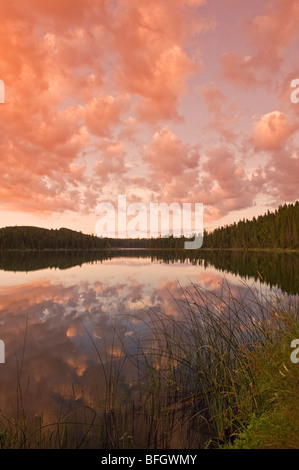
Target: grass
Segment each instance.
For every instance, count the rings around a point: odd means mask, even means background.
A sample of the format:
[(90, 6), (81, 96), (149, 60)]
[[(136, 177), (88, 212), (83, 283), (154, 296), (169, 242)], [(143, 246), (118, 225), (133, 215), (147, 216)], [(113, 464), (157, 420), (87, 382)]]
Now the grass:
[[(290, 361), (290, 344), (292, 339), (299, 337), (298, 306), (289, 304), (288, 299), (274, 296), (271, 300), (254, 289), (246, 287), (243, 293), (233, 294), (227, 286), (223, 285), (222, 291), (217, 294), (212, 293), (195, 286), (185, 293), (184, 302), (177, 302), (181, 313), (180, 317), (171, 319), (157, 311), (151, 311), (151, 328), (156, 344), (155, 349), (151, 344), (151, 362), (158, 365), (157, 374), (164, 377), (164, 386), (169, 389), (173, 383), (179, 393), (172, 397), (172, 408), (189, 404), (193, 412), (193, 420), (205, 422), (206, 440), (203, 447), (232, 446), (238, 435), (244, 435), (244, 429), (266, 413), (274, 413), (274, 407), (287, 413), (297, 402), (299, 371), (298, 367)], [(279, 443), (279, 438), (275, 446), (286, 446), (285, 442)], [(295, 433), (293, 437), (299, 447), (299, 441)], [(290, 424), (286, 415), (286, 425)], [(265, 425), (264, 430), (267, 436), (267, 430)], [(296, 419), (293, 423), (295, 429)]]
[(243, 420), (243, 428), (232, 443), (226, 443), (223, 448), (230, 448), (243, 449), (247, 448), (262, 449), (299, 449), (299, 443), (298, 433), (299, 407), (298, 393), (299, 387), (299, 373), (298, 364), (291, 363), (290, 356), (290, 346), (292, 339), (299, 336), (299, 326), (290, 312), (282, 312), (278, 317), (280, 321), (279, 328), (272, 341), (268, 341), (264, 347), (258, 347), (249, 354), (249, 366), (255, 371), (255, 380), (254, 384), (256, 397), (258, 404), (257, 409)]
[[(252, 286), (243, 285), (235, 292), (224, 282), (219, 292), (213, 293), (195, 285), (182, 291), (183, 297), (177, 300), (177, 314), (171, 316), (159, 309), (148, 308), (143, 330), (131, 337), (129, 346), (116, 330), (112, 346), (122, 349), (122, 355), (102, 357), (92, 336), (86, 331), (94, 347), (106, 382), (99, 387), (97, 399), (92, 401), (86, 398), (83, 392), (80, 400), (74, 398), (72, 407), (62, 404), (51, 422), (42, 418), (27, 415), (23, 405), (21, 379), (25, 347), (17, 369), (17, 400), (15, 417), (0, 416), (0, 448), (43, 448), (162, 449), (220, 448), (225, 449), (284, 448), (299, 448), (298, 426), (299, 410), (299, 365), (291, 362), (291, 341), (299, 336), (299, 305), (287, 297), (272, 294), (271, 298)], [(123, 370), (128, 362), (134, 365), (134, 375), (123, 382)]]

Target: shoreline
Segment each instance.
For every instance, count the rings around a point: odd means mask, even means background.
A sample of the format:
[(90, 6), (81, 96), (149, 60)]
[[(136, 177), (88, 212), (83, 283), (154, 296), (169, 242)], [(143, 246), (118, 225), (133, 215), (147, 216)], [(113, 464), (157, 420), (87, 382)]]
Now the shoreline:
[(209, 252), (213, 251), (217, 252), (239, 252), (243, 253), (252, 252), (284, 253), (299, 253), (299, 249), (267, 248), (200, 248), (196, 250), (189, 250), (182, 248), (162, 248), (140, 247), (120, 247), (98, 248), (85, 248), (44, 248), (40, 249), (32, 248), (18, 248), (0, 249), (0, 253), (13, 252), (18, 252), (22, 253), (29, 252), (43, 253), (48, 252), (100, 252), (123, 251), (149, 251), (180, 252), (184, 253), (203, 252)]

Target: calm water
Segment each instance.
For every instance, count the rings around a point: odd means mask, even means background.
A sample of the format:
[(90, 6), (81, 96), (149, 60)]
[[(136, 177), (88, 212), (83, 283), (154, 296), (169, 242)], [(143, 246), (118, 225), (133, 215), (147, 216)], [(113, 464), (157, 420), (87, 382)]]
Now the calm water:
[[(210, 253), (205, 256), (192, 254), (193, 259), (175, 257), (169, 253), (150, 253), (136, 251), (97, 256), (99, 260), (93, 255), (73, 254), (69, 256), (62, 254), (16, 254), (2, 256), (0, 276), (0, 337), (5, 343), (5, 364), (0, 365), (1, 382), (0, 407), (2, 415), (15, 416), (20, 407), (35, 415), (51, 420), (59, 408), (71, 406), (82, 398), (82, 392), (92, 400), (104, 391), (105, 379), (101, 363), (109, 364), (111, 358), (121, 359), (124, 353), (124, 344), (128, 351), (134, 349), (134, 334), (146, 327), (144, 321), (149, 307), (160, 308), (174, 319), (179, 313), (177, 301), (183, 297), (182, 289), (191, 288), (192, 283), (212, 291), (220, 291), (225, 276), (225, 284), (238, 296), (246, 289), (244, 282), (259, 289), (267, 296), (272, 291), (294, 296), (299, 294), (299, 256), (295, 254), (276, 254)], [(130, 360), (121, 371), (122, 377), (130, 377), (131, 370)]]

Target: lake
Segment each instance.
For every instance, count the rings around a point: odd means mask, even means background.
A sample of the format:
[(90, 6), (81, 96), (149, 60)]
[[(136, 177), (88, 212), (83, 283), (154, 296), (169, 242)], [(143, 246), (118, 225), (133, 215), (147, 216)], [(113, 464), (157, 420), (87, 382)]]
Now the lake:
[(42, 421), (46, 425), (57, 421), (57, 415), (71, 415), (74, 405), (84, 411), (85, 423), (92, 418), (97, 403), (113, 394), (111, 376), (117, 377), (128, 396), (135, 392), (134, 385), (136, 378), (136, 361), (127, 358), (131, 355), (134, 359), (141, 337), (150, 345), (151, 335), (147, 330), (151, 311), (157, 319), (160, 311), (173, 320), (182, 320), (180, 302), (184, 302), (184, 296), (197, 286), (220, 297), (228, 290), (237, 297), (249, 299), (248, 292), (258, 292), (267, 298), (273, 294), (293, 299), (299, 295), (299, 254), (293, 253), (199, 252), (193, 253), (153, 252), (138, 250), (120, 250), (112, 253), (37, 253), (15, 252), (2, 254), (0, 268), (0, 337), (5, 343), (5, 363), (0, 365), (1, 383), (0, 406), (2, 418), (32, 419), (35, 424)]

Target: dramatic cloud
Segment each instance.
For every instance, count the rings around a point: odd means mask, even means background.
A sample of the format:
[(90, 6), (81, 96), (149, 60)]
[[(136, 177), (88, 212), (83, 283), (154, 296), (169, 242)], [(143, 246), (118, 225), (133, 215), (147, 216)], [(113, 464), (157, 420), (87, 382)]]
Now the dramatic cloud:
[(144, 160), (148, 165), (150, 177), (153, 183), (152, 187), (157, 193), (161, 201), (165, 202), (181, 200), (185, 200), (191, 197), (193, 187), (196, 185), (198, 176), (199, 150), (198, 148), (182, 142), (169, 128), (164, 128), (157, 132), (153, 136), (150, 145), (145, 147), (144, 152)]
[(266, 181), (269, 194), (281, 201), (290, 202), (298, 199), (298, 185), (299, 163), (299, 156), (297, 150), (283, 149), (278, 151), (273, 152), (265, 168)]
[(204, 163), (203, 168), (210, 176), (211, 180), (216, 183), (212, 192), (212, 193), (217, 201), (217, 208), (222, 216), (226, 215), (229, 211), (238, 210), (252, 205), (255, 194), (255, 190), (251, 185), (250, 181), (243, 168), (237, 164), (236, 159), (232, 153), (225, 148), (219, 147), (211, 148), (207, 153), (207, 161)]
[(145, 155), (145, 159), (154, 170), (155, 172), (160, 173), (162, 178), (165, 179), (165, 171), (169, 177), (169, 175), (179, 175), (186, 169), (192, 169), (196, 168), (198, 162), (199, 156), (197, 149), (191, 148), (189, 144), (185, 144), (176, 136), (175, 136), (169, 128), (163, 128), (162, 130), (154, 134), (151, 144), (146, 150)]
[[(93, 214), (98, 201), (125, 193), (132, 202), (204, 202), (206, 217), (217, 224), (219, 217), (236, 210), (245, 210), (255, 204), (255, 197), (273, 197), (277, 199), (295, 194), (292, 188), (288, 193), (281, 182), (275, 190), (272, 168), (286, 178), (277, 155), (284, 155), (291, 168), (296, 167), (296, 153), (299, 107), (290, 102), (290, 82), (297, 77), (298, 21), (298, 2), (294, 0), (281, 0), (232, 4), (226, 0), (216, 9), (205, 0), (82, 0), (78, 1), (38, 0), (0, 2), (0, 78), (5, 84), (5, 103), (0, 103), (0, 209), (12, 218), (14, 212), (23, 213), (30, 225), (31, 217), (47, 216), (49, 223), (62, 215), (66, 225), (79, 230), (94, 231), (93, 220), (86, 228), (86, 217)], [(2, 225), (6, 225), (6, 216), (2, 216)]]
[(262, 149), (271, 150), (275, 150), (280, 148), (294, 131), (294, 127), (290, 123), (286, 115), (278, 111), (274, 111), (265, 115), (261, 117), (259, 121), (255, 122), (254, 127), (254, 141), (257, 146)]
[(85, 121), (87, 126), (92, 134), (102, 136), (107, 136), (111, 135), (111, 130), (116, 124), (120, 123), (120, 117), (122, 113), (125, 109), (125, 105), (126, 99), (122, 97), (116, 98), (110, 95), (105, 96), (100, 96), (87, 103), (85, 109)]

